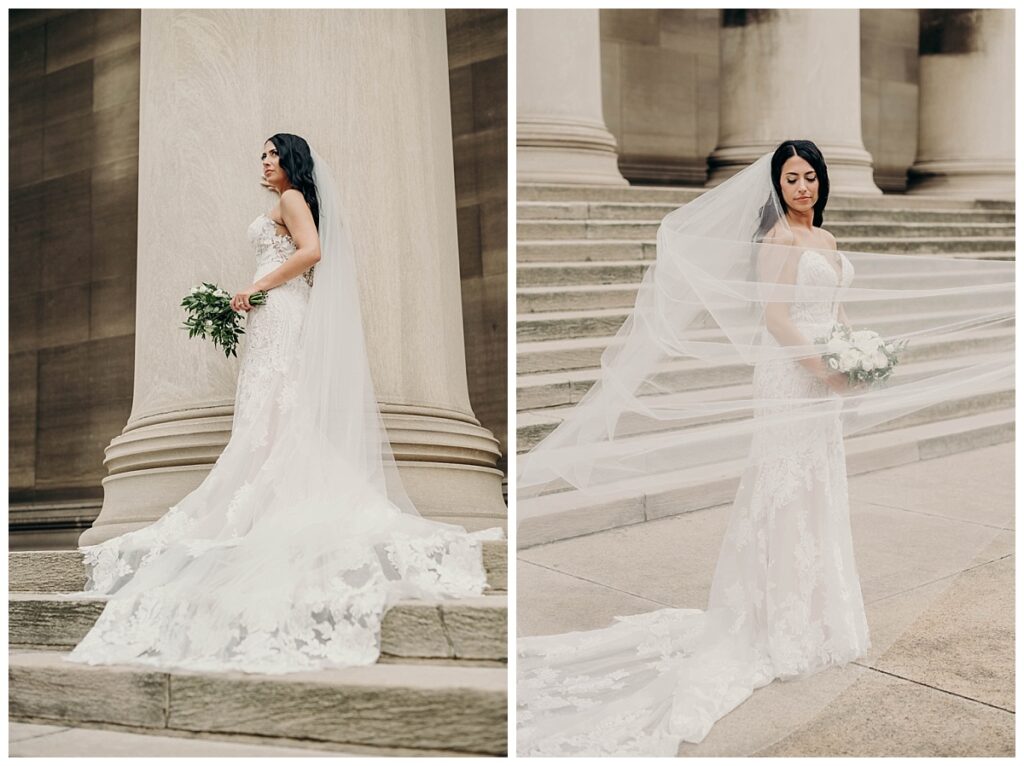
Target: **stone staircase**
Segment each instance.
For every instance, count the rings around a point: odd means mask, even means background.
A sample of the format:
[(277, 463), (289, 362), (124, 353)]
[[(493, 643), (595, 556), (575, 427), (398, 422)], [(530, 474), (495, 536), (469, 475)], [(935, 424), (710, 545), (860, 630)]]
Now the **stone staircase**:
[(157, 735), (224, 740), (240, 739), (294, 747), (298, 744), (347, 753), (439, 755), (504, 755), (507, 751), (507, 552), (505, 540), (484, 543), (484, 561), (488, 577), (488, 592), (478, 598), (402, 602), (389, 609), (382, 626), (382, 659), (373, 666), (275, 676), (235, 673), (164, 672), (140, 666), (86, 666), (65, 662), (61, 657), (83, 637), (103, 609), (103, 598), (69, 598), (85, 586), (85, 571), (78, 551), (13, 552), (9, 556), (9, 718), (18, 721), (113, 729)]
[[(642, 275), (656, 256), (656, 231), (662, 216), (700, 195), (701, 190), (661, 187), (605, 187), (522, 185), (518, 193), (517, 342), (517, 448), (526, 452), (551, 431), (592, 385), (599, 371), (599, 356), (631, 310)], [(826, 225), (846, 251), (935, 255), (953, 258), (981, 258), (1005, 262), (1006, 281), (1014, 281), (1014, 203), (911, 196), (887, 196), (879, 198), (831, 198)], [(735, 494), (743, 461), (731, 456), (682, 475), (611, 484), (599, 504), (573, 496), (577, 493), (551, 494), (535, 502), (547, 504), (550, 513), (523, 521), (518, 528), (518, 546), (522, 548), (725, 503)], [(891, 421), (847, 440), (848, 466), (852, 475), (1013, 439), (1014, 431), (1014, 392), (1011, 384), (964, 395)], [(1013, 309), (1013, 289), (938, 299), (914, 299), (912, 306), (894, 300), (847, 306), (851, 321), (880, 331), (931, 326), (977, 313), (977, 308)], [(984, 360), (1013, 349), (1015, 328), (1009, 322), (911, 345), (901, 361), (901, 377), (930, 374)], [(669, 364), (658, 376), (681, 395), (698, 399), (711, 388), (742, 398), (748, 397), (752, 370), (746, 365), (714, 364), (692, 359)], [(873, 262), (869, 273), (858, 272), (856, 286), (885, 288), (908, 283), (899, 263)], [(939, 268), (926, 276), (915, 275), (914, 286), (933, 288), (965, 284), (953, 270)], [(710, 339), (722, 336), (715, 327), (701, 332)], [(652, 433), (637, 425), (638, 437)]]

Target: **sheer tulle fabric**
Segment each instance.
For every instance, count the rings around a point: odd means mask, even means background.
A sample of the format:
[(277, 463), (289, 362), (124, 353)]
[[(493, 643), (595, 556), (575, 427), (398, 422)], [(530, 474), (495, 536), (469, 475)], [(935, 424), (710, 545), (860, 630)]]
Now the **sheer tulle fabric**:
[[(1013, 379), (1013, 353), (976, 354), (965, 363), (946, 362), (935, 350), (954, 339), (970, 343), (980, 328), (1012, 327), (1012, 290), (1012, 264), (925, 257), (832, 253), (794, 246), (769, 181), (770, 154), (729, 181), (666, 217), (659, 228), (657, 259), (645, 275), (633, 310), (602, 356), (600, 371), (586, 396), (520, 464), (518, 517), (522, 528), (556, 514), (567, 530), (576, 518), (586, 530), (587, 509), (618, 498), (640, 496), (672, 507), (679, 491), (714, 477), (737, 486), (706, 609), (668, 609), (622, 618), (606, 629), (518, 639), (518, 748), (520, 755), (675, 755), (682, 742), (700, 743), (718, 720), (771, 680), (799, 678), (864, 656), (871, 645), (851, 537), (844, 436), (873, 429), (954, 397), (994, 390)], [(841, 303), (855, 328), (876, 330), (886, 339), (909, 338), (910, 345), (890, 382), (840, 396), (811, 375), (798, 360), (825, 353), (824, 339), (837, 321)], [(782, 345), (767, 325), (770, 304), (781, 305), (805, 342)]]
[[(501, 536), (500, 529), (469, 535), (462, 528), (421, 518), (403, 491), (377, 407), (364, 346), (355, 267), (336, 189), (323, 160), (314, 153), (314, 174), (321, 205), (321, 260), (314, 270), (270, 291), (266, 304), (252, 310), (247, 319), (246, 348), (240, 369), (231, 439), (204, 482), (151, 526), (83, 549), (90, 576), (87, 593), (109, 597), (98, 623), (67, 659), (91, 664), (138, 663), (159, 667), (275, 673), (373, 663), (378, 656), (380, 624), (385, 610), (398, 599), (476, 596), (486, 587), (480, 541)], [(278, 267), (296, 250), (290, 238), (276, 235), (273, 221), (262, 215), (248, 229), (257, 257), (256, 279)]]

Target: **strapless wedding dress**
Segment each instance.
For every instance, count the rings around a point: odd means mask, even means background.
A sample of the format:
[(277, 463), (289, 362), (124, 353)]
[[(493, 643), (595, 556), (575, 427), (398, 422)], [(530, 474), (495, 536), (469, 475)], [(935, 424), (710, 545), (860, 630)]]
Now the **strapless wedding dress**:
[[(840, 399), (795, 360), (773, 359), (755, 364), (752, 397), (762, 405), (755, 415), (777, 413), (807, 397), (836, 403), (815, 417), (763, 427), (756, 432), (717, 561), (707, 609), (666, 609), (617, 619), (608, 629), (518, 639), (518, 754), (523, 755), (676, 755), (681, 742), (702, 742), (715, 722), (773, 679), (794, 679), (865, 656), (869, 648), (868, 629), (852, 545)], [(806, 249), (800, 256), (790, 317), (810, 341), (828, 335), (836, 321), (838, 302), (819, 299), (823, 290), (852, 284), (853, 266), (840, 252), (836, 266), (829, 255)], [(764, 331), (760, 342), (777, 346), (774, 337)]]
[[(501, 537), (501, 530), (469, 534), (459, 527), (400, 512), (356, 467), (309, 450), (273, 450), (274, 442), (294, 426), (296, 413), (309, 404), (298, 400), (289, 379), (315, 274), (312, 270), (270, 291), (265, 305), (255, 307), (247, 315), (231, 438), (202, 484), (150, 526), (82, 549), (89, 576), (86, 595), (109, 598), (101, 617), (66, 659), (87, 664), (132, 663), (189, 670), (276, 673), (373, 663), (378, 658), (381, 620), (388, 606), (401, 599), (474, 596), (486, 587), (481, 548), (483, 539)], [(279, 267), (296, 249), (291, 237), (278, 235), (273, 220), (262, 214), (247, 229), (256, 257), (255, 280)], [(333, 486), (345, 486), (344, 496), (318, 494), (318, 480), (329, 467)]]

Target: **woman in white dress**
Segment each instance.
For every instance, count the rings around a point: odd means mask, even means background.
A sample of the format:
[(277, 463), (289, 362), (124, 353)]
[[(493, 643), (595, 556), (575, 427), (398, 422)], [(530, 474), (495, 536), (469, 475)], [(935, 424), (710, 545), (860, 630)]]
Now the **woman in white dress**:
[[(675, 755), (681, 742), (702, 742), (715, 722), (773, 679), (794, 679), (865, 656), (869, 648), (868, 626), (852, 546), (841, 411), (844, 403), (867, 393), (824, 364), (822, 340), (837, 322), (848, 324), (840, 299), (853, 281), (853, 266), (820, 223), (829, 193), (828, 171), (819, 149), (810, 141), (788, 141), (726, 183), (665, 218), (658, 232), (658, 260), (647, 273), (633, 312), (603, 358), (600, 379), (576, 409), (522, 464), (519, 519), (545, 513), (545, 503), (569, 486), (602, 499), (602, 486), (643, 478), (645, 493), (660, 476), (678, 477), (711, 464), (747, 455), (714, 573), (707, 610), (669, 609), (618, 618), (611, 628), (518, 640), (518, 749), (520, 755)], [(753, 364), (752, 395), (736, 399), (681, 396), (669, 389), (673, 359), (688, 356)], [(700, 329), (701, 317), (714, 319), (715, 328)]]
[[(152, 525), (83, 549), (90, 578), (86, 593), (109, 596), (103, 614), (67, 659), (88, 664), (139, 663), (155, 667), (276, 673), (373, 663), (378, 658), (381, 617), (399, 599), (478, 596), (486, 585), (480, 541), (500, 535), (500, 529), (469, 535), (460, 527), (421, 518), (403, 491), (379, 413), (365, 350), (354, 259), (337, 188), (324, 161), (297, 135), (276, 133), (263, 146), (264, 185), (280, 194), (280, 203), (254, 220), (247, 231), (257, 259), (253, 283), (233, 296), (232, 307), (248, 312), (231, 438), (203, 483)], [(256, 290), (268, 290), (266, 304), (253, 306), (248, 299)]]

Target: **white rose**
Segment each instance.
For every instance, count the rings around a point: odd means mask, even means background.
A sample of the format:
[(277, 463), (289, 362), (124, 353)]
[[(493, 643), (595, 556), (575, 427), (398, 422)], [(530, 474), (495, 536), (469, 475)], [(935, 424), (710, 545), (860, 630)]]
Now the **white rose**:
[(839, 360), (841, 371), (846, 372), (856, 367), (858, 362), (859, 357), (853, 349), (841, 353)]
[(861, 362), (861, 366), (863, 370), (869, 372), (875, 369), (875, 365), (872, 357), (864, 357)]
[(892, 343), (887, 343), (884, 347), (886, 352), (890, 353), (890, 354), (894, 352), (894, 347)]
[(828, 361), (829, 367), (836, 370), (839, 368), (839, 361), (835, 357), (831, 357)]
[(877, 350), (872, 356), (872, 360), (876, 369), (883, 369), (889, 366), (889, 361), (887, 356), (881, 350)]
[(203, 323), (207, 329), (212, 328), (213, 324), (212, 320), (207, 320)]
[(856, 331), (851, 334), (851, 338), (855, 343), (859, 343), (867, 341), (877, 336), (876, 332), (869, 330), (859, 330), (861, 331)]

